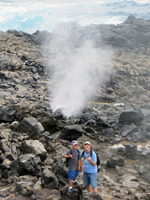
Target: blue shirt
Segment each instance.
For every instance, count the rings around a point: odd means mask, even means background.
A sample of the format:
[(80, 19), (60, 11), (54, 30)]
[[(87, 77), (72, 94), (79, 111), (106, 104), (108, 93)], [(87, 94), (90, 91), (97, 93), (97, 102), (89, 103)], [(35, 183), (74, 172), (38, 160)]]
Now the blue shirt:
[[(86, 153), (85, 150), (83, 155), (84, 161), (83, 165), (84, 169), (83, 172), (90, 173), (96, 173), (97, 171), (97, 163), (94, 167), (89, 160), (88, 162), (87, 160), (88, 159), (86, 158), (91, 157), (91, 155), (89, 156), (90, 152), (88, 153)], [(97, 157), (95, 153), (95, 152), (92, 151), (92, 159), (93, 162), (97, 162)], [(82, 157), (83, 150), (80, 155), (81, 159)]]

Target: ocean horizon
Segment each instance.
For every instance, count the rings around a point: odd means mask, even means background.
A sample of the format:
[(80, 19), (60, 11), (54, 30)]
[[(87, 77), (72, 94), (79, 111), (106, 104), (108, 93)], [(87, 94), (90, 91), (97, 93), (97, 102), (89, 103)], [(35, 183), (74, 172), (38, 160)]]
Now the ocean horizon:
[(13, 29), (20, 31), (20, 30), (24, 32), (33, 33), (38, 30), (43, 31), (41, 30), (46, 30), (52, 32), (59, 23), (64, 22), (75, 22), (83, 26), (94, 24), (114, 24), (116, 25), (122, 23), (129, 15), (133, 15), (137, 18), (142, 18), (146, 20), (150, 19), (150, 0), (108, 0), (107, 2), (103, 0), (88, 0), (88, 4), (86, 0), (62, 0), (64, 1), (58, 0), (33, 0), (32, 2), (28, 0), (24, 1), (20, 0), (0, 0), (0, 31), (5, 31)]

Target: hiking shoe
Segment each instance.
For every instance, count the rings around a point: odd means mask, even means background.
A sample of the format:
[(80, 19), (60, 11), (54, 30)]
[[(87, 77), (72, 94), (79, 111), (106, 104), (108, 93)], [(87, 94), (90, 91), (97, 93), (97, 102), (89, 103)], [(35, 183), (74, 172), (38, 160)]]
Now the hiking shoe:
[(76, 181), (74, 182), (73, 183), (73, 184), (78, 185), (80, 184)]
[(72, 191), (74, 189), (72, 188), (68, 188), (68, 191)]

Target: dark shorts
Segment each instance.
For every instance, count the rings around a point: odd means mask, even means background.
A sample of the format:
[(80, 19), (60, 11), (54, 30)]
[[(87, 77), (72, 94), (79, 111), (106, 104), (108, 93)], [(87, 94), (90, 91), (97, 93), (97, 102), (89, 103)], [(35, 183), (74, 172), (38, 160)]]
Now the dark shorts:
[(83, 185), (86, 186), (91, 185), (92, 188), (96, 188), (97, 186), (97, 173), (88, 173), (84, 172), (83, 175)]
[(76, 178), (78, 175), (78, 170), (68, 170), (68, 180), (75, 179), (76, 179)]

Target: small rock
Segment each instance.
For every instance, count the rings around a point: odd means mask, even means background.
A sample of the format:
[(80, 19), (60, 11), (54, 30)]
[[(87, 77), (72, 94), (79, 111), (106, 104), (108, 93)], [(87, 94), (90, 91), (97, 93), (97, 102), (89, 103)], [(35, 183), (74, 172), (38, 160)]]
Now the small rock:
[(36, 200), (36, 196), (35, 195), (31, 195), (30, 199), (32, 200)]

